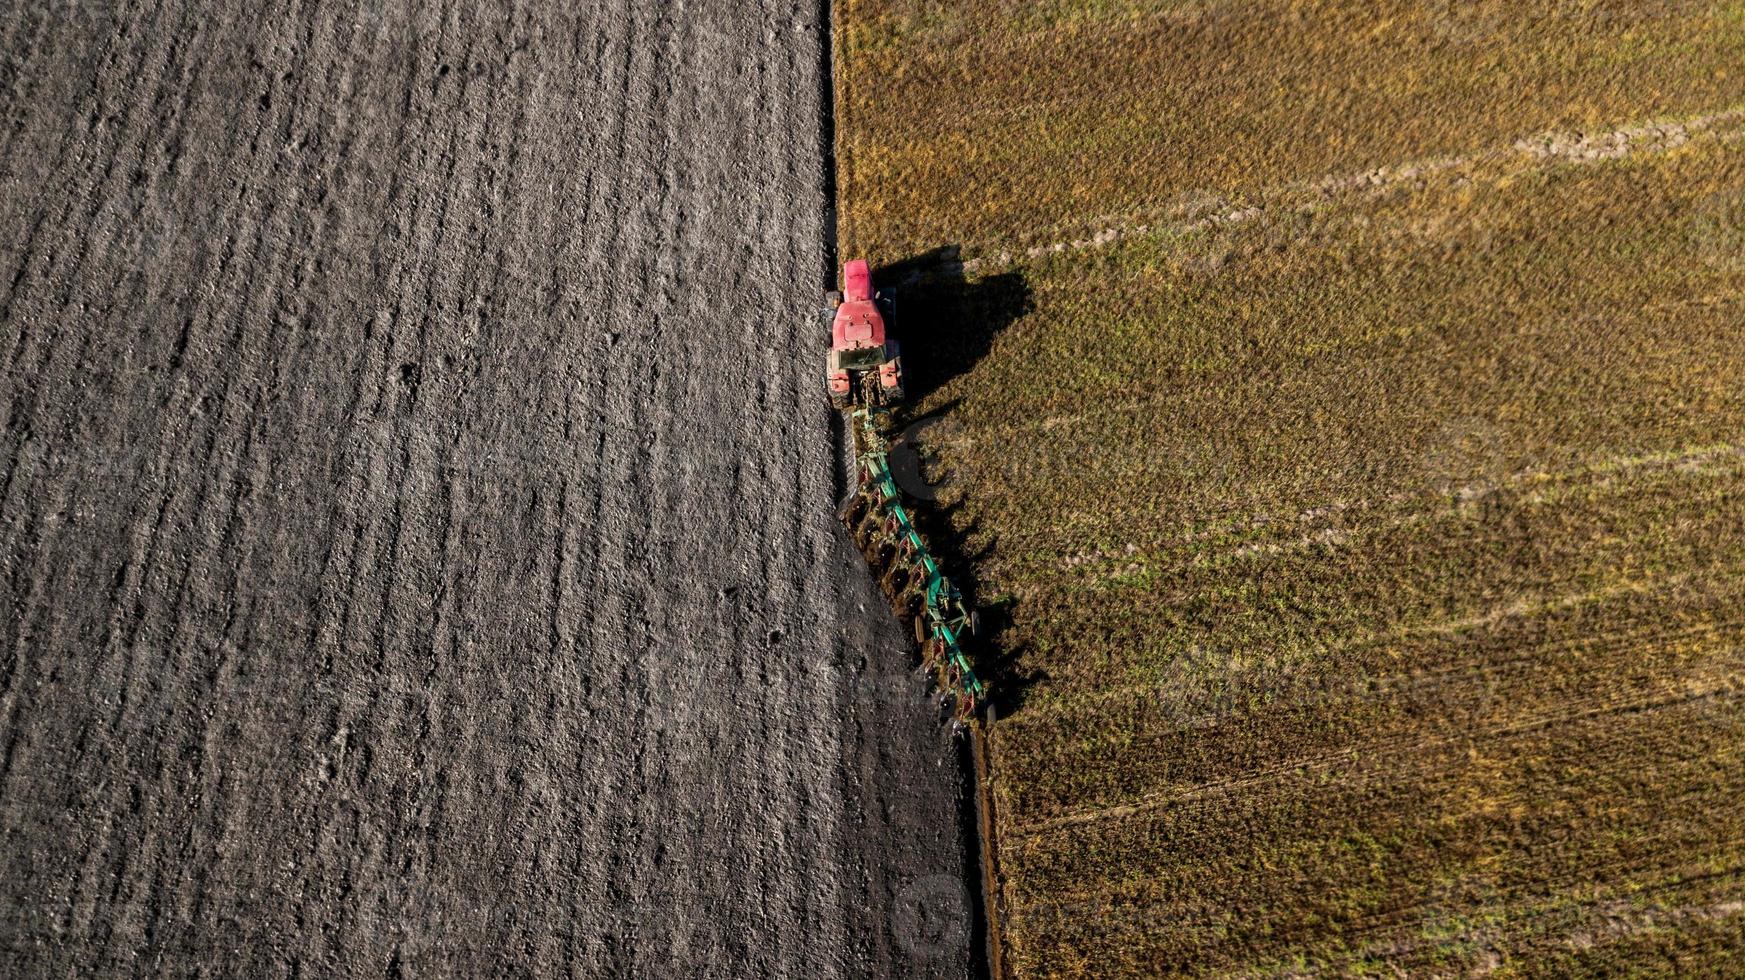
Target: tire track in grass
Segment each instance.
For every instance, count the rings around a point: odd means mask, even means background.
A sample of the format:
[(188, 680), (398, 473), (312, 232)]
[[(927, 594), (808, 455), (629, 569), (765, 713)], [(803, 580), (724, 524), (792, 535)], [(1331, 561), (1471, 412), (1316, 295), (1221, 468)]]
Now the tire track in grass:
[[(1151, 235), (1178, 237), (1249, 224), (1283, 212), (1307, 213), (1356, 200), (1372, 199), (1428, 179), (1510, 181), (1562, 167), (1588, 165), (1639, 156), (1671, 153), (1698, 139), (1728, 144), (1745, 139), (1745, 108), (1731, 107), (1680, 119), (1615, 124), (1596, 135), (1570, 132), (1540, 132), (1470, 154), (1401, 163), (1361, 172), (1333, 174), (1261, 189), (1251, 204), (1231, 206), (1228, 202), (1185, 200), (1094, 221), (1082, 236), (1029, 245), (986, 242), (964, 246), (972, 256), (962, 263), (966, 272), (982, 272), (1065, 254), (1092, 251)], [(1184, 219), (1174, 216), (1182, 212), (1200, 212), (1199, 216)]]

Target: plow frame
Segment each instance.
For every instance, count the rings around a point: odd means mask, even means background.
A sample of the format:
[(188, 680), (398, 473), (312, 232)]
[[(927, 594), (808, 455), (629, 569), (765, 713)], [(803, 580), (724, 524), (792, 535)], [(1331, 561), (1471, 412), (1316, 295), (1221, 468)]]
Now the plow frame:
[(889, 466), (887, 447), (878, 422), (886, 415), (881, 409), (856, 407), (850, 416), (858, 489), (845, 503), (840, 514), (857, 546), (875, 569), (880, 569), (879, 583), (899, 616), (912, 624), (924, 663), (933, 674), (941, 690), (955, 698), (955, 718), (968, 724), (987, 699), (987, 691), (963, 648), (963, 640), (976, 631), (976, 617), (965, 604), (956, 586), (945, 576), (914, 523)]

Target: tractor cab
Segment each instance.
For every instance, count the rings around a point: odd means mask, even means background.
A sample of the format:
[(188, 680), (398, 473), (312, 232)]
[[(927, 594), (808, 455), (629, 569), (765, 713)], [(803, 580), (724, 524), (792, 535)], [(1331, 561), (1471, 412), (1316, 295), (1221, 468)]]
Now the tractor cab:
[(879, 407), (903, 400), (902, 375), (898, 346), (886, 328), (894, 310), (894, 298), (889, 290), (877, 291), (873, 287), (869, 264), (864, 260), (853, 260), (843, 267), (843, 291), (828, 293), (825, 314), (830, 321), (832, 342), (827, 369), (830, 396), (833, 406), (843, 410), (860, 401)]

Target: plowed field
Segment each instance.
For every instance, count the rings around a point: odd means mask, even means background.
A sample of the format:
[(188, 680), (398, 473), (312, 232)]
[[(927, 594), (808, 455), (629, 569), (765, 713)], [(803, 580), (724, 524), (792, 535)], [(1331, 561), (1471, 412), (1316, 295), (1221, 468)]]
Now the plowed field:
[(830, 516), (838, 494), (815, 311), (829, 262), (820, 69), (826, 28), (814, 3), (63, 2), (8, 3), (0, 28), (0, 772), (0, 975), (45, 976), (962, 976), (969, 949), (955, 763), (900, 635)]

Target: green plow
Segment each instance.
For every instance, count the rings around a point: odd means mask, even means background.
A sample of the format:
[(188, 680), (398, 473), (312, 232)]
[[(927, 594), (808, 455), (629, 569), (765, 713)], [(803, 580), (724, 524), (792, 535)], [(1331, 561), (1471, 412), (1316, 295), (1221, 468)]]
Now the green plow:
[(965, 605), (960, 593), (941, 570), (916, 528), (889, 467), (886, 443), (879, 424), (886, 411), (862, 406), (854, 409), (850, 416), (858, 487), (839, 513), (857, 546), (875, 570), (880, 570), (879, 584), (899, 617), (912, 627), (926, 666), (934, 675), (942, 691), (955, 698), (955, 717), (961, 724), (970, 722), (986, 699), (986, 687), (976, 675), (961, 642), (977, 631), (977, 617)]

